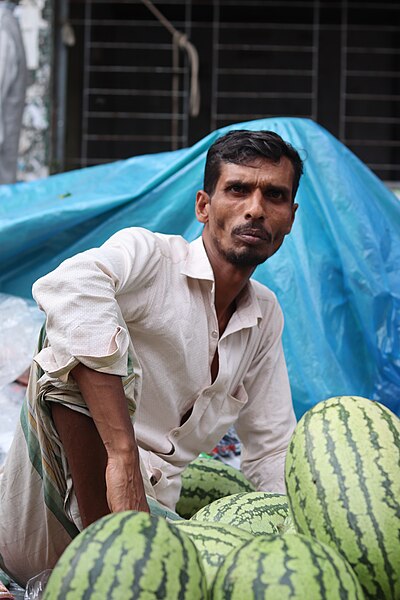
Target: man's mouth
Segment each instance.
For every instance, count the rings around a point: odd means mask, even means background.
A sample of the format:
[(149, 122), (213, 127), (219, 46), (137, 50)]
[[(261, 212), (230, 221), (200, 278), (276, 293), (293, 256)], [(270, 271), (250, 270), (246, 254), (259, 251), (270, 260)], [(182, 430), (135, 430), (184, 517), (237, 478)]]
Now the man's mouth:
[(270, 233), (263, 228), (259, 227), (246, 227), (238, 227), (234, 229), (232, 233), (236, 236), (249, 243), (254, 244), (265, 242), (271, 243), (271, 237)]

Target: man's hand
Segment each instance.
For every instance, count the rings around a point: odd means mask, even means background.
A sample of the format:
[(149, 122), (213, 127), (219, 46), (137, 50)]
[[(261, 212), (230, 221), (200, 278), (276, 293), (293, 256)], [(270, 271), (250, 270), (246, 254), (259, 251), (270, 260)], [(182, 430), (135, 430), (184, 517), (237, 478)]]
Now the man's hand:
[(149, 512), (149, 509), (144, 491), (143, 482), (139, 471), (132, 469), (132, 460), (127, 461), (122, 457), (115, 456), (108, 458), (105, 477), (106, 481), (107, 497), (107, 501), (111, 512), (120, 512), (126, 510), (135, 510)]
[(132, 424), (129, 415), (121, 377), (94, 371), (79, 363), (71, 372), (89, 409), (92, 419), (60, 404), (54, 404), (52, 411), (54, 422), (66, 454), (73, 482), (83, 526), (85, 527), (105, 514), (127, 510), (139, 510), (149, 512), (140, 469), (139, 454)]

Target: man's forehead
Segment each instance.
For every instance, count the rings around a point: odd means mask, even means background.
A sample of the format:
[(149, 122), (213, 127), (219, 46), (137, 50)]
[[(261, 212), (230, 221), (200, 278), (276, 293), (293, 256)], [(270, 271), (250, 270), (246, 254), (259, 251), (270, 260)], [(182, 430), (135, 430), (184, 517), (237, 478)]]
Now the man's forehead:
[(262, 158), (256, 158), (244, 164), (238, 164), (230, 162), (221, 162), (220, 167), (220, 179), (226, 180), (237, 179), (249, 180), (258, 179), (267, 179), (276, 178), (280, 180), (285, 180), (285, 182), (292, 184), (294, 176), (294, 170), (291, 161), (286, 157), (282, 157), (278, 162)]

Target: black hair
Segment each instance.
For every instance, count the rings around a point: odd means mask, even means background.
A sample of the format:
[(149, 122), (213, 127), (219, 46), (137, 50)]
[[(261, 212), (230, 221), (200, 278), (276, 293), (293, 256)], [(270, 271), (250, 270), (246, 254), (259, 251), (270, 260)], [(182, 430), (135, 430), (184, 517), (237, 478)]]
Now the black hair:
[(277, 133), (270, 131), (233, 130), (216, 140), (209, 149), (207, 155), (204, 176), (204, 191), (211, 197), (213, 193), (220, 175), (220, 166), (222, 162), (247, 165), (252, 163), (258, 157), (278, 163), (282, 157), (287, 157), (293, 165), (294, 174), (293, 185), (293, 201), (296, 195), (303, 169), (303, 162), (299, 154), (292, 145), (286, 142)]

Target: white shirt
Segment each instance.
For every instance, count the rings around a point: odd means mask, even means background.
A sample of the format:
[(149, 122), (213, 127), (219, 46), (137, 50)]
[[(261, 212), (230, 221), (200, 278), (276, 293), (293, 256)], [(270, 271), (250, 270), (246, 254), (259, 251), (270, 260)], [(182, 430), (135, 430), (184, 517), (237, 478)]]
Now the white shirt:
[[(54, 271), (34, 284), (33, 295), (47, 315), (47, 332), (50, 346), (41, 351), (35, 359), (51, 378), (67, 383), (70, 370), (79, 362), (95, 370), (125, 376), (127, 371), (128, 352), (133, 359), (136, 376), (135, 395), (137, 406), (135, 433), (148, 475), (157, 478), (154, 490), (157, 500), (173, 509), (180, 492), (180, 471), (202, 451), (211, 451), (233, 422), (242, 442), (241, 469), (259, 490), (284, 492), (284, 462), (287, 446), (295, 425), (295, 421), (286, 367), (281, 342), (283, 319), (281, 310), (272, 291), (252, 279), (237, 299), (237, 308), (220, 338), (214, 302), (214, 277), (201, 237), (190, 244), (179, 236), (156, 234), (140, 228), (130, 228), (118, 232), (99, 248), (89, 250), (66, 261)], [(211, 362), (218, 347), (219, 371), (215, 381), (211, 382)], [(180, 425), (182, 417), (193, 406), (188, 420)]]

